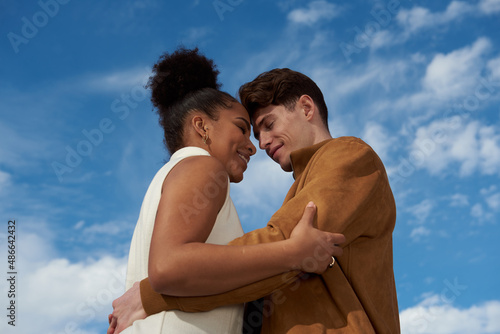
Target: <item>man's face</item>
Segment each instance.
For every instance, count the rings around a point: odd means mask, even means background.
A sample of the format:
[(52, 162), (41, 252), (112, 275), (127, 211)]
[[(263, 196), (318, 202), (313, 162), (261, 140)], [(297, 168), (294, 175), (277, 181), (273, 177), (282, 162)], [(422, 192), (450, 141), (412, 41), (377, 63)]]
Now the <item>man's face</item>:
[(288, 172), (292, 171), (292, 167), (290, 157), (290, 153), (297, 150), (314, 144), (310, 135), (310, 124), (301, 109), (298, 102), (293, 111), (287, 110), (283, 105), (270, 105), (264, 108), (257, 110), (253, 116), (255, 137), (259, 140), (259, 147), (264, 150), (275, 162), (279, 163), (282, 169)]

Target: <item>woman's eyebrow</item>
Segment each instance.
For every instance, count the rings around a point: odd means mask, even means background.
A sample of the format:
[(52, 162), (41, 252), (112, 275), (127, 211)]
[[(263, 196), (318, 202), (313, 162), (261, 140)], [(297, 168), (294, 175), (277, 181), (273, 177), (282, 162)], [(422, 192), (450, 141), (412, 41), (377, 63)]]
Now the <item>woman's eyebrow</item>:
[(239, 119), (245, 122), (246, 125), (249, 132), (251, 130), (251, 126), (250, 124), (245, 118), (241, 117), (237, 117), (237, 119)]

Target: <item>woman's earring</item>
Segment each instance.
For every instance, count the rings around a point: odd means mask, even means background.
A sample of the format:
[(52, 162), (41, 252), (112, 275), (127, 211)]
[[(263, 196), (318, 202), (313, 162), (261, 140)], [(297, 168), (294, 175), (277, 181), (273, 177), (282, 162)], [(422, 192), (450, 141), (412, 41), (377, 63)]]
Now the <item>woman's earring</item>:
[(202, 139), (205, 145), (206, 143), (207, 145), (207, 141), (209, 138), (208, 134), (206, 131)]

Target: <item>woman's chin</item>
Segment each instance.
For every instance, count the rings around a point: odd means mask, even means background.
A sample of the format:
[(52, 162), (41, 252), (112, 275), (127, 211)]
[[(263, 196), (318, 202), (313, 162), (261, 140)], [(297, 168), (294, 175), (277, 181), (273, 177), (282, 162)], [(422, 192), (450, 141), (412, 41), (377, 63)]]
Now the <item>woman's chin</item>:
[(238, 183), (242, 181), (243, 179), (243, 174), (238, 174), (240, 175), (234, 175), (230, 176), (230, 182), (233, 183)]

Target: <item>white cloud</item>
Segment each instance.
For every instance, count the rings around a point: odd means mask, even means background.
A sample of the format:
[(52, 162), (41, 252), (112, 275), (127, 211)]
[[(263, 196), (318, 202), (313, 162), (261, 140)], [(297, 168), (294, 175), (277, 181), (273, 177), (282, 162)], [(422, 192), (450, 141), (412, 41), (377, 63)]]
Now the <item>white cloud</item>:
[(374, 50), (387, 46), (394, 44), (397, 42), (397, 37), (392, 33), (387, 30), (380, 30), (382, 31), (377, 31), (373, 36), (370, 42), (370, 46), (372, 50)]
[[(484, 207), (482, 203), (476, 203), (471, 209), (470, 213), (471, 217), (475, 218), (475, 221), (472, 222), (473, 225), (482, 225), (486, 222), (496, 222), (494, 214), (494, 209), (492, 210), (493, 209), (488, 210), (488, 207)], [(488, 201), (489, 197), (485, 197), (486, 205), (489, 206)], [(494, 203), (493, 201), (492, 205), (496, 205), (495, 201)]]
[(491, 186), (487, 188), (483, 188), (480, 190), (480, 194), (484, 196), (488, 195), (496, 191), (497, 190), (497, 186), (492, 184), (493, 185), (489, 185)]
[(500, 192), (497, 191), (497, 187), (496, 185), (492, 185), (488, 188), (484, 188), (480, 190), (480, 192), (489, 208), (494, 211), (499, 211), (500, 209)]
[(468, 196), (463, 194), (455, 194), (453, 195), (452, 195), (450, 199), (451, 199), (450, 206), (455, 207), (460, 207), (467, 206), (469, 205)]
[(479, 9), (485, 14), (493, 14), (499, 12), (500, 12), (500, 0), (481, 0), (478, 5)]
[(130, 225), (123, 222), (119, 222), (113, 221), (111, 222), (101, 223), (97, 223), (83, 229), (83, 234), (97, 234), (101, 235), (105, 234), (112, 235), (117, 235), (124, 232), (128, 233)]
[(441, 23), (447, 23), (460, 18), (464, 16), (469, 13), (475, 9), (474, 6), (464, 1), (452, 1), (448, 6), (445, 11), (438, 20), (440, 24)]
[[(353, 133), (350, 128), (346, 121), (346, 117), (344, 117), (334, 114), (333, 117), (329, 117), (329, 121), (328, 124), (330, 132), (331, 133), (333, 137), (347, 136), (351, 136)], [(331, 105), (328, 103), (327, 101), (327, 105)]]
[(458, 297), (450, 290), (447, 291), (449, 295), (444, 294), (439, 296), (435, 295), (430, 296), (420, 303), (415, 306), (406, 309), (400, 312), (401, 332), (407, 334), (419, 333), (420, 334), (467, 334), (500, 333), (500, 301), (494, 300), (477, 305), (473, 305), (468, 308), (458, 308), (451, 303)]
[(39, 163), (39, 161), (47, 151), (51, 152), (51, 144), (53, 144), (50, 140), (45, 138), (42, 140), (32, 133), (27, 133), (17, 124), (10, 124), (0, 121), (0, 132), (2, 135), (2, 139), (0, 142), (0, 163), (6, 166), (19, 171), (20, 168), (25, 169), (29, 169), (33, 172), (34, 165)]
[(381, 125), (375, 122), (371, 121), (366, 124), (361, 138), (374, 149), (384, 162), (388, 162), (387, 161), (389, 157), (389, 152), (396, 142), (397, 138), (389, 136), (388, 131)]
[(498, 173), (500, 169), (500, 132), (498, 128), (491, 126), (484, 126), (479, 129), (480, 147), (480, 153), (481, 159), (480, 163), (481, 167), (485, 174), (490, 175)]
[(458, 164), (459, 167), (458, 174), (463, 177), (469, 176), (475, 172), (487, 175), (500, 174), (500, 128), (493, 126), (486, 126), (477, 121), (471, 121), (467, 123), (463, 118), (456, 116), (448, 119), (434, 121), (428, 125), (417, 129), (415, 139), (412, 145), (413, 152), (418, 153), (419, 160), (417, 166), (428, 170), (433, 175), (444, 173), (454, 173), (453, 167)]
[(488, 205), (490, 208), (491, 209), (495, 211), (499, 211), (500, 209), (500, 193), (495, 193), (495, 194), (488, 196), (485, 200)]
[(497, 58), (489, 60), (487, 66), (487, 67), (491, 72), (491, 78), (495, 80), (500, 80), (500, 57), (497, 57)]
[(271, 214), (280, 207), (287, 192), (293, 182), (292, 173), (287, 173), (282, 170), (279, 165), (269, 158), (263, 151), (259, 150), (256, 156), (252, 157), (249, 165), (242, 182), (238, 184), (231, 184), (231, 195), (236, 205), (242, 208), (262, 208), (262, 211), (270, 210), (269, 213)]
[[(340, 71), (342, 70), (335, 68), (322, 68), (318, 66), (315, 69), (314, 76), (318, 78), (316, 82), (322, 86), (333, 95), (344, 96), (355, 93), (362, 88), (379, 79), (380, 79), (379, 75), (384, 71), (381, 67), (377, 68), (373, 66), (365, 66), (364, 71), (354, 74), (352, 72), (350, 76)], [(342, 81), (341, 85), (337, 84)]]
[(0, 196), (1, 196), (8, 193), (7, 192), (6, 190), (11, 183), (12, 176), (8, 173), (0, 170)]
[(211, 34), (212, 34), (212, 28), (208, 27), (192, 27), (187, 30), (187, 31), (183, 33), (183, 43), (188, 44), (186, 45), (206, 42), (207, 36)]
[(429, 10), (425, 8), (421, 7), (415, 7), (409, 10), (403, 9), (399, 11), (396, 18), (401, 25), (405, 26), (408, 30), (412, 32), (429, 25), (432, 24), (431, 19), (431, 14)]
[(74, 225), (74, 229), (76, 230), (80, 230), (85, 224), (85, 221), (81, 220), (79, 221)]
[(437, 54), (428, 66), (422, 82), (424, 89), (430, 91), (436, 98), (443, 99), (455, 98), (469, 94), (473, 92), (484, 66), (484, 56), (491, 48), (491, 42), (486, 38), (479, 38), (474, 44), (451, 52), (447, 54)]
[[(124, 292), (126, 259), (103, 256), (97, 259), (89, 259), (77, 262), (58, 256), (51, 237), (53, 233), (45, 223), (38, 226), (32, 226), (30, 222), (20, 218), (18, 222), (19, 236), (17, 259), (17, 316), (16, 330), (20, 333), (48, 333), (77, 332), (82, 334), (102, 332), (102, 324), (105, 324), (108, 314), (112, 311), (111, 302)], [(10, 328), (4, 320), (0, 324), (0, 333), (10, 333)], [(0, 284), (0, 291), (6, 291), (7, 285), (6, 279), (1, 279)], [(91, 330), (100, 324), (101, 330), (96, 331)]]
[[(371, 89), (376, 86), (384, 88), (389, 93), (394, 89), (399, 89), (404, 83), (404, 79), (409, 69), (413, 64), (413, 60), (408, 61), (404, 59), (398, 60), (385, 61), (380, 59), (374, 59), (367, 63), (346, 70), (344, 64), (335, 64), (313, 63), (308, 72), (324, 93), (327, 104), (330, 110), (334, 111), (338, 109), (339, 102), (353, 95), (364, 93), (363, 89)], [(387, 108), (370, 105), (369, 110), (374, 113), (387, 112)], [(344, 118), (349, 115), (343, 115)]]
[(96, 261), (91, 260), (83, 262), (73, 263), (63, 258), (52, 260), (28, 275), (20, 276), (19, 290), (22, 291), (19, 302), (20, 308), (19, 312), (24, 316), (22, 320), (29, 319), (31, 321), (19, 321), (19, 330), (26, 333), (40, 332), (47, 333), (51, 331), (62, 332), (68, 326), (83, 329), (95, 323), (104, 322), (108, 315), (112, 310), (111, 304), (113, 300), (124, 292), (125, 271), (126, 265), (125, 260), (108, 257), (104, 257)]
[(9, 173), (5, 172), (0, 170), (0, 186), (4, 186), (6, 184), (10, 182), (11, 176)]
[[(81, 86), (82, 89), (93, 92), (129, 93), (129, 94), (133, 95), (131, 99), (136, 101), (141, 100), (141, 101), (148, 96), (144, 88), (151, 74), (151, 68), (146, 66), (141, 68), (134, 68), (113, 72), (101, 74), (94, 74), (79, 80), (76, 84)], [(64, 87), (60, 88), (64, 90)]]
[(252, 55), (245, 54), (244, 58), (245, 60), (235, 72), (228, 76), (221, 72), (221, 82), (224, 82), (224, 87), (235, 87), (234, 91), (236, 92), (242, 83), (250, 81), (254, 79), (256, 75), (273, 68), (284, 67), (297, 68), (296, 61), (304, 57), (298, 49), (293, 47), (288, 41), (291, 38), (296, 38), (296, 36), (294, 35), (289, 37), (285, 37), (272, 44), (272, 48), (269, 49), (259, 50)]
[(407, 211), (414, 215), (417, 220), (418, 223), (424, 223), (425, 221), (428, 217), (431, 211), (434, 207), (434, 205), (433, 201), (429, 199), (426, 199), (415, 205), (408, 208)]
[(416, 6), (410, 9), (401, 9), (396, 15), (396, 20), (403, 29), (399, 28), (394, 32), (389, 32), (389, 30), (380, 30), (375, 33), (370, 44), (371, 48), (375, 49), (403, 43), (420, 31), (425, 30), (442, 27), (465, 18), (468, 16), (487, 15), (500, 11), (500, 0), (482, 0), (477, 5), (468, 3), (464, 1), (451, 1), (445, 10), (441, 12), (433, 12), (427, 8)]
[(484, 216), (484, 211), (482, 205), (478, 203), (476, 203), (471, 209), (471, 216), (477, 218), (483, 218)]
[(288, 20), (294, 23), (299, 24), (313, 25), (319, 21), (324, 20), (330, 20), (335, 17), (339, 15), (339, 9), (337, 5), (330, 3), (326, 1), (321, 0), (319, 1), (313, 1), (308, 4), (308, 8), (303, 8), (292, 10), (288, 15)]
[(410, 234), (410, 238), (414, 241), (416, 242), (420, 241), (421, 238), (429, 235), (431, 231), (423, 226), (419, 226), (419, 227), (413, 229)]
[(332, 33), (328, 31), (317, 31), (313, 33), (315, 34), (314, 35), (309, 44), (309, 48), (312, 49), (324, 49), (324, 46), (329, 43), (334, 39), (333, 33)]
[(462, 1), (452, 1), (448, 6), (444, 12), (440, 12), (432, 13), (429, 9), (421, 7), (414, 7), (408, 10), (404, 9), (400, 10), (396, 17), (398, 21), (405, 29), (407, 34), (411, 34), (425, 28), (430, 28), (447, 24), (455, 20), (457, 20), (463, 17), (467, 14), (475, 11), (474, 6)]
[(483, 188), (480, 190), (480, 194), (484, 196), (485, 196), (494, 192), (497, 190), (497, 186), (495, 185), (489, 185), (491, 186), (487, 188)]
[(240, 218), (246, 230), (264, 226), (267, 222), (255, 220), (256, 226), (248, 226), (248, 215), (254, 213), (247, 213), (249, 209), (259, 208), (259, 214), (269, 217), (280, 207), (293, 181), (291, 174), (283, 171), (278, 164), (271, 160), (263, 151), (259, 150), (256, 156), (252, 157), (248, 168), (244, 175), (244, 180), (238, 184), (231, 184), (231, 195), (240, 215)]
[[(486, 59), (492, 44), (488, 38), (478, 38), (474, 43), (446, 54), (436, 54), (425, 67), (426, 59), (420, 55), (415, 55), (411, 62), (407, 62), (406, 66), (418, 71), (415, 75), (415, 81), (420, 83), (422, 89), (412, 88), (408, 89), (409, 94), (402, 94), (400, 98), (386, 101), (386, 106), (402, 113), (410, 113), (411, 117), (403, 127), (407, 128), (408, 123), (412, 129), (438, 115), (444, 118), (459, 114), (459, 119), (467, 120), (473, 112), (481, 111), (493, 105), (499, 99), (500, 73), (500, 58)], [(409, 83), (394, 78), (393, 82), (403, 87)], [(409, 73), (400, 71), (402, 78), (407, 78)], [(422, 77), (420, 73), (420, 67), (426, 72)], [(455, 121), (446, 120), (451, 124)]]

